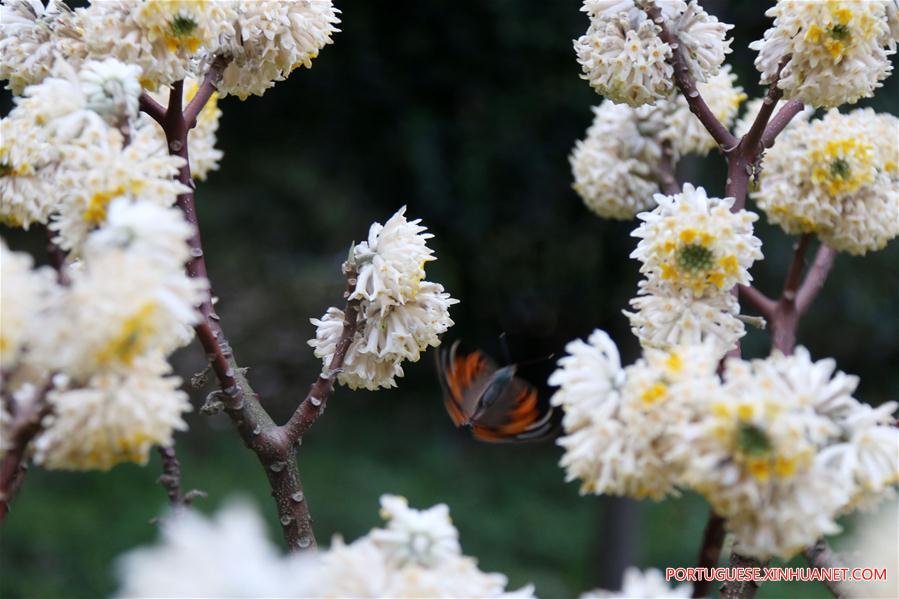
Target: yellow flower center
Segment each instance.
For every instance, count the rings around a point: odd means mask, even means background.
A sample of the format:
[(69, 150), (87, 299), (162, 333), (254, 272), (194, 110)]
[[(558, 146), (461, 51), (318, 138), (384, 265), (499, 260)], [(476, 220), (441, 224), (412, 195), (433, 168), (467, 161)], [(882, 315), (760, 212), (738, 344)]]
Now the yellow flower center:
[(119, 333), (107, 343), (106, 347), (97, 353), (97, 361), (101, 364), (107, 364), (113, 362), (119, 362), (130, 366), (136, 357), (142, 354), (147, 348), (147, 338), (155, 332), (155, 324), (152, 319), (157, 308), (152, 302), (141, 307), (131, 316), (125, 320)]
[(853, 138), (827, 141), (822, 148), (818, 148), (812, 151), (810, 155), (813, 163), (812, 180), (826, 189), (833, 196), (852, 193), (873, 180), (874, 174), (872, 167), (873, 155), (873, 148), (871, 144), (863, 143)]

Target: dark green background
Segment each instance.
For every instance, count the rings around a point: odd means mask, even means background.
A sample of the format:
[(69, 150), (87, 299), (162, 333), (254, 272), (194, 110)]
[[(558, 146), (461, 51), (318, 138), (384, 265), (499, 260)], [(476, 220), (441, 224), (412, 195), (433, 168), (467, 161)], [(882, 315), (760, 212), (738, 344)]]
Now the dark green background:
[[(499, 355), (497, 336), (506, 331), (514, 360), (524, 360), (562, 350), (566, 342), (601, 327), (612, 333), (628, 363), (640, 353), (621, 311), (636, 291), (637, 263), (629, 258), (633, 224), (600, 220), (588, 212), (571, 188), (567, 154), (591, 121), (590, 106), (601, 101), (580, 77), (570, 42), (588, 27), (577, 2), (508, 0), (389, 2), (341, 1), (342, 31), (308, 71), (300, 70), (260, 98), (225, 100), (220, 140), (226, 159), (197, 193), (208, 262), (226, 332), (267, 407), (281, 420), (294, 408), (321, 367), (305, 343), (314, 333), (308, 320), (341, 300), (340, 264), (351, 241), (363, 239), (371, 222), (384, 220), (404, 204), (432, 230), (437, 259), (427, 273), (462, 301), (452, 312), (457, 325), (448, 334)], [(442, 407), (430, 353), (419, 364), (409, 364), (399, 389), (377, 393), (337, 390), (321, 420), (305, 440), (299, 461), (320, 542), (339, 532), (352, 540), (377, 524), (377, 497), (383, 492), (407, 495), (413, 507), (448, 502), (466, 552), (478, 557), (483, 570), (507, 572), (514, 588), (532, 580), (542, 597), (570, 597), (599, 584), (616, 589), (622, 564), (660, 567), (692, 564), (707, 511), (698, 497), (639, 504), (578, 495), (556, 464), (562, 452), (552, 444), (513, 447), (479, 444), (453, 428)], [(95, 596), (115, 589), (112, 562), (122, 551), (155, 538), (149, 520), (166, 509), (155, 457), (146, 468), (125, 464), (108, 473), (31, 472), (0, 535), (0, 596)], [(801, 326), (800, 339), (817, 357), (834, 356), (842, 369), (862, 376), (859, 396), (875, 404), (899, 396), (899, 344), (897, 243), (864, 259), (840, 255), (824, 293)], [(186, 485), (209, 492), (197, 509), (212, 510), (233, 495), (251, 496), (272, 524), (272, 538), (280, 542), (263, 472), (225, 420), (190, 415), (190, 432), (176, 436)], [(725, 22), (738, 23), (731, 62), (750, 97), (762, 94), (747, 46), (768, 25), (758, 2), (702, 2)], [(759, 224), (766, 258), (752, 270), (761, 288), (772, 295), (781, 286), (791, 242), (780, 230)], [(681, 164), (681, 172), (716, 196), (723, 192), (722, 160), (715, 155)], [(178, 371), (186, 378), (201, 366), (202, 351), (191, 345), (176, 356)], [(896, 113), (896, 77), (867, 105)], [(752, 331), (744, 344), (746, 356), (766, 354), (767, 335)], [(542, 383), (553, 365), (546, 361), (524, 370), (535, 383)], [(766, 586), (760, 596), (783, 596), (801, 588)], [(36, 243), (36, 237), (6, 234), (19, 248)], [(801, 587), (804, 596), (824, 596), (821, 587)], [(197, 407), (205, 392), (193, 391)]]

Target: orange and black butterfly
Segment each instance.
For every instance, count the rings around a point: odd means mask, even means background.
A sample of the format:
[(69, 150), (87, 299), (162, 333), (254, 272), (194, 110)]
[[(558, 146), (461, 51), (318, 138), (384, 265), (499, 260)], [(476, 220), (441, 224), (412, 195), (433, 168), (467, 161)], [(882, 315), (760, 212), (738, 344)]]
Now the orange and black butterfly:
[(552, 419), (553, 408), (546, 406), (541, 409), (536, 387), (516, 376), (516, 364), (499, 368), (494, 361), (480, 351), (475, 351), (466, 355), (457, 355), (459, 341), (455, 341), (448, 351), (443, 348), (437, 353), (437, 370), (444, 392), (444, 404), (451, 418), (457, 427), (470, 428), (474, 437), (482, 441), (495, 442), (524, 442), (544, 440), (554, 434)]

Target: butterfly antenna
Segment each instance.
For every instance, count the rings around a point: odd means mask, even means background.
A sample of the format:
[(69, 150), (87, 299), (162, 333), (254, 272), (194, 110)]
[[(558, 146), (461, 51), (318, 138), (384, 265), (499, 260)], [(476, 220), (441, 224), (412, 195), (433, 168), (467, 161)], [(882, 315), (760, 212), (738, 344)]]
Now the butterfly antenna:
[(511, 354), (508, 343), (507, 333), (504, 330), (499, 336), (500, 345), (503, 356), (505, 364), (510, 364), (513, 362)]
[(526, 366), (551, 360), (556, 356), (554, 352), (544, 356), (542, 356), (518, 363), (517, 366)]

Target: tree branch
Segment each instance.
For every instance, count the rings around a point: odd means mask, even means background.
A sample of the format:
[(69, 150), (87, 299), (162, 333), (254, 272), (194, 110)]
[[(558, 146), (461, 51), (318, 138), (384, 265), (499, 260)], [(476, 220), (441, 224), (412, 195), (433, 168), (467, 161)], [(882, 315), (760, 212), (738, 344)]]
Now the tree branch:
[(751, 304), (767, 319), (772, 319), (776, 305), (776, 302), (768, 297), (762, 292), (753, 286), (749, 285), (739, 285), (739, 292), (740, 296), (745, 299)]
[(762, 145), (766, 148), (770, 148), (774, 145), (775, 139), (787, 126), (797, 114), (799, 114), (804, 108), (804, 104), (799, 100), (790, 100), (775, 116), (771, 118), (761, 138)]
[[(756, 594), (759, 588), (759, 584), (755, 581), (751, 580), (735, 581), (726, 582), (721, 588), (720, 599), (752, 599)], [(748, 558), (733, 552), (730, 559), (730, 568), (756, 568), (761, 566), (760, 562), (752, 558)]]
[(831, 269), (836, 255), (836, 251), (822, 243), (818, 249), (814, 261), (798, 291), (796, 299), (797, 312), (802, 316), (807, 310), (823, 287)]
[[(696, 568), (712, 568), (717, 565), (725, 535), (725, 519), (712, 512), (710, 512), (703, 536), (703, 540), (697, 561)], [(709, 593), (710, 580), (704, 579), (698, 581), (694, 584), (692, 597), (697, 598), (707, 597)]]
[(139, 106), (140, 110), (149, 115), (153, 120), (162, 125), (166, 110), (165, 108), (150, 96), (146, 91), (142, 91), (139, 100)]
[[(807, 548), (804, 552), (805, 558), (812, 567), (824, 569), (843, 568), (845, 565), (837, 554), (833, 552), (824, 538), (821, 538), (813, 545)], [(835, 598), (840, 599), (847, 599), (853, 596), (852, 594), (843, 582), (838, 580), (830, 580), (825, 577), (822, 581)]]
[(231, 61), (231, 57), (227, 57), (223, 55), (217, 55), (212, 62), (209, 69), (206, 74), (196, 93), (184, 110), (184, 118), (189, 128), (195, 127), (197, 117), (213, 94), (217, 91), (217, 87), (221, 82), (224, 70)]
[(660, 28), (659, 35), (660, 39), (671, 47), (672, 51), (670, 63), (674, 71), (675, 82), (686, 100), (691, 110), (702, 123), (725, 154), (735, 147), (739, 141), (716, 117), (702, 97), (690, 72), (683, 54), (682, 44), (678, 37), (669, 30), (659, 7), (653, 0), (643, 0), (640, 5), (649, 17)]
[(25, 461), (28, 445), (37, 434), (42, 430), (43, 420), (53, 409), (46, 400), (46, 396), (52, 387), (52, 376), (28, 406), (28, 412), (23, 414), (17, 409), (16, 414), (12, 415), (14, 420), (4, 441), (6, 452), (0, 464), (0, 524), (4, 521), (10, 507), (10, 503), (20, 488), (27, 468)]
[(784, 92), (777, 85), (782, 70), (790, 60), (790, 56), (786, 55), (779, 64), (777, 74), (774, 80), (769, 86), (761, 107), (749, 130), (741, 141), (740, 146), (748, 156), (753, 158), (759, 154), (761, 150), (760, 146), (763, 136), (767, 131), (767, 125), (779, 100), (780, 100)]
[(327, 373), (323, 372), (311, 386), (307, 395), (281, 430), (292, 445), (300, 442), (303, 436), (325, 410), (327, 401), (333, 391), (335, 381), (342, 368), (345, 357), (357, 330), (357, 322), (361, 299), (349, 299), (356, 287), (356, 271), (353, 265), (345, 264), (343, 269), (347, 280), (347, 289), (343, 295), (347, 299), (344, 316), (342, 333), (328, 367)]
[(158, 447), (158, 451), (160, 455), (163, 473), (157, 480), (165, 489), (169, 498), (170, 504), (174, 507), (189, 507), (197, 497), (205, 497), (207, 493), (197, 490), (192, 490), (186, 493), (182, 493), (180, 464), (173, 444), (171, 447)]
[(681, 192), (681, 187), (675, 175), (675, 168), (673, 151), (669, 140), (664, 140), (661, 145), (662, 154), (658, 164), (655, 170), (655, 176), (662, 192), (667, 195), (674, 195)]

